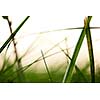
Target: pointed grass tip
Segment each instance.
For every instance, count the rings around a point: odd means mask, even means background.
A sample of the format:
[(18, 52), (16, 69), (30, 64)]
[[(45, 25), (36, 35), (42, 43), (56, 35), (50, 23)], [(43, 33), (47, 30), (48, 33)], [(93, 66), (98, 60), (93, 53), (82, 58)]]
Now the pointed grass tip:
[(3, 16), (1, 17), (7, 20), (8, 18), (8, 16)]

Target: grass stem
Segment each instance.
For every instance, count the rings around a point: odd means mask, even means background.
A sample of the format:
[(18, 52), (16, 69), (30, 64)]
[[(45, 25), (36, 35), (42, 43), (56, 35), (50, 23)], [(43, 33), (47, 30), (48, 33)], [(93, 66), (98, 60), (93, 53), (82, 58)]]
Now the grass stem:
[[(16, 45), (15, 38), (13, 36), (12, 40), (15, 53), (15, 57), (17, 65), (17, 69), (19, 69), (19, 71), (17, 73), (19, 82), (24, 82), (25, 78), (24, 77), (24, 73), (21, 71), (22, 67), (21, 60), (19, 60), (18, 53)], [(11, 35), (12, 33), (12, 26), (11, 28), (12, 23), (9, 19), (9, 18), (8, 16), (7, 20), (9, 27)]]
[(30, 16), (27, 16), (16, 29), (9, 37), (1, 47), (0, 50), (0, 54), (8, 44), (15, 36), (20, 29), (28, 19)]
[[(86, 33), (86, 28), (88, 27), (84, 27), (82, 31), (78, 41), (75, 48), (72, 58), (72, 59), (69, 66), (67, 67), (63, 78), (63, 83), (68, 82), (70, 82), (73, 74), (73, 68), (74, 70), (76, 60), (80, 50), (82, 44)], [(90, 23), (91, 19), (90, 17), (87, 22)]]
[(85, 23), (85, 27), (87, 27), (86, 30), (86, 35), (88, 48), (89, 56), (90, 61), (90, 65), (91, 77), (91, 82), (94, 83), (95, 81), (95, 70), (94, 57), (93, 51), (92, 40), (90, 29), (89, 23), (87, 23), (87, 19), (90, 17), (91, 17), (93, 16), (88, 16), (87, 18), (86, 16)]
[(42, 50), (41, 51), (41, 52), (44, 62), (46, 69), (51, 83), (52, 81), (53, 83), (52, 77), (51, 77), (49, 69), (47, 64)]

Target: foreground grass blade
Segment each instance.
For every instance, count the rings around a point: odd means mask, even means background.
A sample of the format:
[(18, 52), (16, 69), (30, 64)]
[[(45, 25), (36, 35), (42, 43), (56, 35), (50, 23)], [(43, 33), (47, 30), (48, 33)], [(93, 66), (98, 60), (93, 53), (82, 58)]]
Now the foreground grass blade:
[[(79, 75), (83, 78), (84, 82), (88, 82), (88, 81), (85, 76), (82, 72), (77, 65), (75, 65), (75, 69), (78, 74)], [(72, 60), (70, 56), (61, 48), (60, 47), (61, 51), (66, 55), (67, 58), (68, 56), (69, 60)]]
[(45, 60), (45, 58), (42, 50), (41, 49), (41, 53), (43, 57), (44, 63), (46, 67), (47, 72), (51, 83), (52, 81), (53, 83), (52, 78), (53, 77), (51, 77), (49, 69)]
[(89, 27), (90, 29), (89, 24), (88, 22), (87, 24), (87, 21), (88, 17), (84, 20), (87, 27), (86, 31), (86, 35), (88, 48), (89, 55), (90, 63), (91, 77), (91, 82), (94, 83), (95, 81), (95, 69), (94, 60), (93, 49), (92, 42), (91, 33)]
[[(63, 49), (59, 45), (57, 45), (61, 51), (64, 53), (64, 54), (68, 59), (66, 59), (68, 61), (67, 63), (67, 67), (69, 65), (69, 61), (68, 60), (70, 60), (71, 61), (72, 60), (71, 57), (69, 56), (69, 52), (67, 46), (66, 46), (66, 52), (65, 52), (65, 50)], [(75, 65), (75, 69), (77, 74), (79, 75), (80, 77), (82, 77), (82, 79), (84, 80), (84, 82), (88, 82), (88, 80), (86, 79), (85, 75), (82, 72), (77, 65)], [(65, 37), (65, 42), (67, 42)], [(66, 53), (67, 52), (67, 53)]]
[(13, 39), (16, 34), (24, 24), (28, 19), (30, 16), (27, 16), (22, 22), (16, 29), (10, 36), (2, 46), (0, 49), (0, 54), (12, 39)]
[[(73, 71), (77, 57), (78, 55), (82, 44), (86, 33), (86, 30), (87, 26), (85, 26), (82, 31), (78, 41), (75, 48), (72, 58), (72, 59), (69, 66), (66, 68), (65, 74), (62, 82), (64, 83), (65, 82), (70, 82), (72, 77)], [(91, 17), (89, 17), (87, 21), (88, 25), (90, 23), (91, 19)]]

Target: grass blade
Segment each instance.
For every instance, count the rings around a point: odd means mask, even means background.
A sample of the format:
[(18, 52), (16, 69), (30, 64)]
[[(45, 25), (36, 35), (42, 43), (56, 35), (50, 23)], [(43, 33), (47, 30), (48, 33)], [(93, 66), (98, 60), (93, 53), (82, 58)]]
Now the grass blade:
[[(62, 82), (64, 83), (65, 82), (70, 82), (71, 80), (71, 76), (72, 78), (73, 71), (77, 57), (79, 53), (80, 49), (84, 39), (86, 33), (85, 29), (86, 31), (87, 26), (85, 27), (84, 27), (82, 31), (78, 41), (75, 48), (72, 58), (72, 59), (69, 66), (66, 68), (65, 74)], [(92, 18), (88, 18), (87, 23), (90, 23), (91, 19)]]
[(53, 83), (52, 78), (53, 77), (51, 77), (49, 69), (47, 63), (46, 63), (44, 55), (42, 50), (41, 49), (42, 58), (43, 56), (44, 63), (46, 67), (47, 72), (51, 83), (52, 81)]
[[(59, 48), (61, 50), (68, 59), (66, 59), (67, 60), (67, 67), (69, 65), (69, 59), (71, 61), (72, 60), (71, 57), (69, 56), (69, 52), (67, 47), (67, 45), (66, 45), (66, 52), (65, 52), (65, 50), (63, 49), (59, 45), (57, 45)], [(82, 77), (83, 80), (84, 80), (84, 82), (88, 82), (88, 81), (83, 73), (79, 68), (77, 65), (75, 65), (75, 69), (77, 74), (78, 74), (79, 76)], [(67, 38), (65, 38), (65, 42), (66, 42), (66, 44), (67, 44)], [(67, 52), (67, 53), (66, 52)], [(46, 57), (45, 58), (46, 58)]]
[(0, 54), (2, 52), (9, 42), (13, 39), (16, 34), (24, 24), (28, 19), (30, 16), (27, 16), (22, 22), (16, 29), (10, 36), (2, 46), (0, 49)]
[[(5, 66), (9, 59), (9, 56), (8, 58), (6, 57), (7, 53), (8, 50), (11, 43), (10, 41), (9, 44), (8, 44), (5, 52), (4, 59), (2, 67), (0, 71), (1, 72), (4, 70)], [(6, 60), (6, 58), (7, 58), (7, 59)]]
[[(16, 65), (16, 69), (22, 69), (21, 59), (20, 61), (19, 58), (18, 51), (16, 45), (15, 38), (12, 39), (14, 50), (15, 56), (17, 67)], [(17, 81), (21, 82), (24, 82), (25, 79), (23, 71), (18, 71), (17, 76), (18, 74), (18, 78), (19, 80)], [(12, 23), (9, 19), (8, 17), (7, 20), (10, 32), (12, 35), (12, 24), (10, 23)]]
[[(95, 69), (94, 60), (93, 49), (92, 42), (91, 33), (89, 27), (90, 29), (89, 25), (90, 24), (86, 22), (88, 21), (86, 21), (88, 17), (85, 19), (85, 23), (87, 24), (86, 35), (88, 48), (89, 55), (90, 63), (91, 77), (91, 82), (94, 83), (95, 81)], [(91, 16), (90, 15), (90, 17), (91, 17)]]
[[(37, 32), (37, 34), (41, 34), (53, 32), (63, 31), (72, 30), (77, 30), (85, 28), (83, 27), (75, 27), (71, 28), (67, 28), (59, 29), (51, 30), (47, 31)], [(96, 27), (98, 26), (94, 27), (90, 27), (90, 29), (100, 29), (100, 27)]]
[[(78, 74), (82, 77), (85, 82), (88, 82), (85, 76), (82, 72), (77, 65), (75, 65), (75, 69)], [(60, 48), (63, 53), (64, 53), (66, 57), (68, 57), (69, 60), (73, 60), (72, 59), (62, 48)]]

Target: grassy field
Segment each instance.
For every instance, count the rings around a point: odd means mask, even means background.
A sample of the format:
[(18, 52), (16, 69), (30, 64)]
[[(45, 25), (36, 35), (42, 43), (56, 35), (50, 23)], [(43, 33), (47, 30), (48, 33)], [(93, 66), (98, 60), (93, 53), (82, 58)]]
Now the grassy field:
[[(2, 16), (4, 20), (7, 20), (9, 27), (10, 32), (11, 34), (10, 36), (1, 47), (0, 49), (0, 53), (2, 53), (4, 50), (5, 49), (4, 57), (1, 59), (3, 59), (3, 63), (1, 67), (0, 74), (0, 82), (7, 83), (68, 83), (91, 83), (100, 82), (100, 77), (99, 72), (100, 74), (99, 68), (99, 66), (97, 70), (96, 68), (94, 59), (94, 55), (92, 41), (91, 33), (91, 29), (95, 29), (100, 27), (90, 27), (90, 23), (92, 19), (92, 16), (89, 16), (84, 19), (84, 27), (72, 28), (63, 29), (53, 30), (55, 31), (68, 30), (72, 30), (81, 29), (82, 31), (80, 34), (79, 38), (75, 47), (72, 57), (69, 56), (68, 52), (60, 47), (59, 47), (61, 51), (66, 57), (66, 61), (68, 60), (69, 62), (65, 65), (59, 65), (56, 70), (56, 68), (52, 70), (49, 66), (46, 60), (47, 57), (51, 57), (53, 55), (57, 54), (58, 52), (55, 53), (48, 56), (46, 56), (46, 53), (53, 49), (56, 45), (46, 52), (45, 52), (41, 50), (41, 57), (29, 64), (25, 66), (22, 65), (21, 60), (22, 60), (24, 56), (20, 57), (19, 57), (17, 48), (14, 36), (15, 37), (17, 33), (25, 23), (27, 23), (28, 18), (29, 20), (29, 16), (26, 17), (19, 25), (15, 30), (16, 31), (12, 32), (11, 21), (10, 21), (8, 16)], [(81, 67), (76, 65), (76, 61), (78, 56), (85, 36), (86, 36), (87, 44), (88, 51), (89, 61), (86, 65)], [(45, 66), (45, 71), (37, 72), (39, 71), (33, 70), (29, 67), (32, 67), (34, 63), (35, 63), (39, 61), (42, 60), (44, 64), (44, 65), (41, 66)], [(6, 56), (8, 50), (12, 41), (13, 45), (13, 46), (15, 53), (15, 59), (12, 63)], [(49, 32), (51, 31), (46, 31)], [(55, 66), (57, 65), (52, 65)]]

